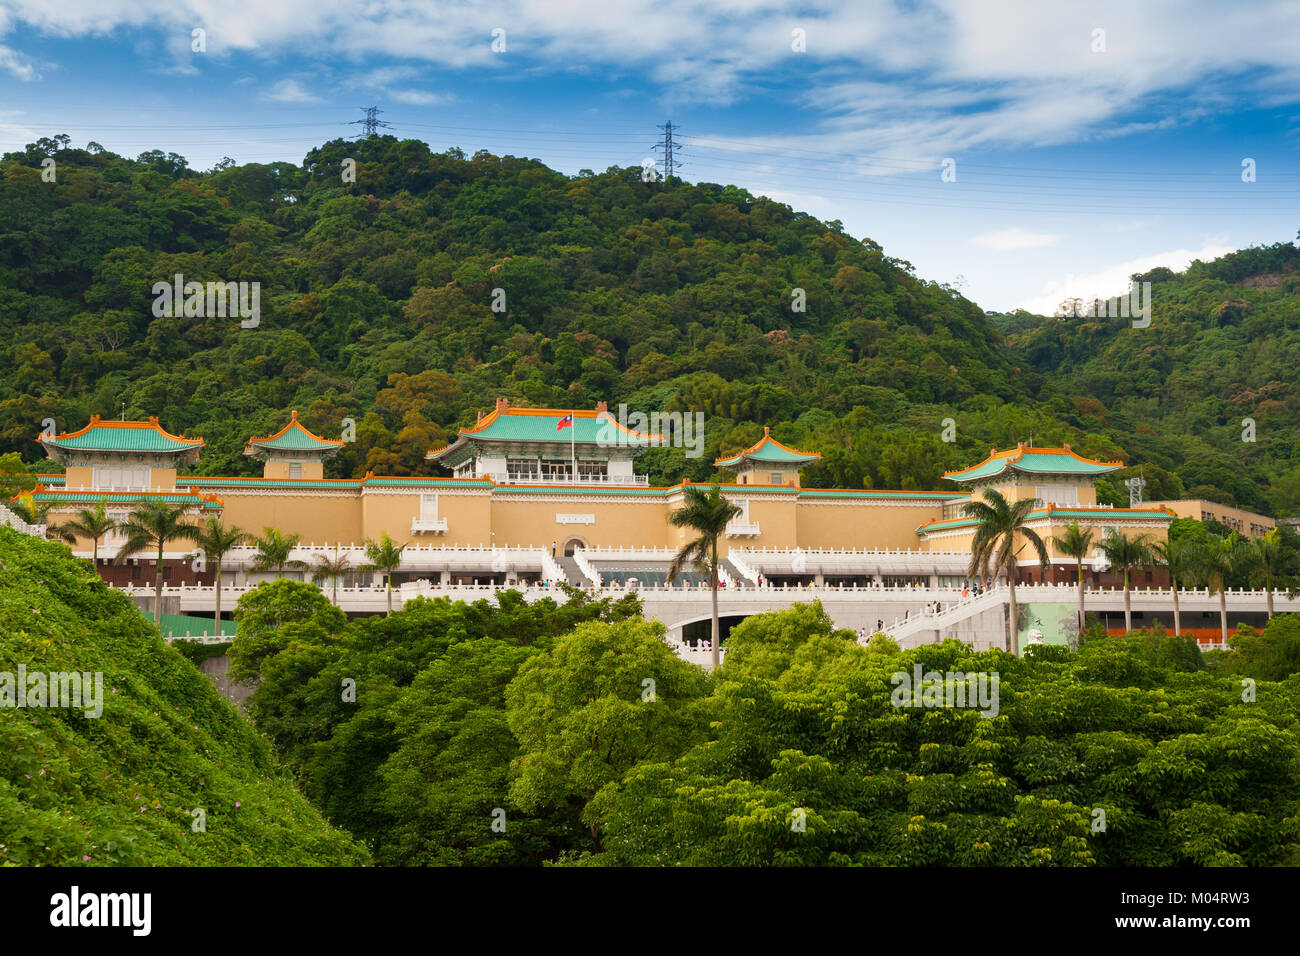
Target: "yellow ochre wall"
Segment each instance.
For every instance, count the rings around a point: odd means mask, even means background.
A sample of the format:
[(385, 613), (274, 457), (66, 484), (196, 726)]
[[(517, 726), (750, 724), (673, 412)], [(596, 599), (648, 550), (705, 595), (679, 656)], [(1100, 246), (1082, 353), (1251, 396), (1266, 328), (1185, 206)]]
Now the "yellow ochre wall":
[(916, 532), (916, 527), (941, 517), (942, 501), (935, 500), (922, 506), (901, 501), (893, 502), (876, 499), (848, 499), (840, 501), (818, 498), (802, 500), (798, 506), (798, 533), (796, 546), (804, 548), (883, 549), (899, 548), (916, 550), (922, 547)]
[[(290, 461), (284, 460), (266, 460), (264, 467), (263, 478), (279, 480), (290, 480)], [(295, 463), (301, 464), (301, 480), (323, 480), (323, 463), (318, 460), (304, 460)]]

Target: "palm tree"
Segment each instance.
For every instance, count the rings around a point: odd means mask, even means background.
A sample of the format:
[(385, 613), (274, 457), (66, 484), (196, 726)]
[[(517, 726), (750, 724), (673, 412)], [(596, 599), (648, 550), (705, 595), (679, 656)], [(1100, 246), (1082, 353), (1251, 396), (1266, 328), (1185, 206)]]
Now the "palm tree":
[(1198, 550), (1197, 561), (1200, 572), (1211, 593), (1218, 593), (1221, 613), (1221, 636), (1223, 645), (1227, 646), (1228, 630), (1226, 603), (1226, 587), (1228, 579), (1245, 565), (1248, 554), (1248, 546), (1234, 530), (1225, 538), (1212, 537)]
[(1165, 568), (1169, 574), (1172, 592), (1175, 636), (1181, 636), (1179, 596), (1180, 585), (1195, 578), (1197, 571), (1195, 546), (1188, 539), (1171, 538), (1166, 541), (1155, 541), (1150, 546), (1153, 562), (1156, 566)]
[(92, 539), (92, 564), (97, 568), (99, 540), (117, 527), (117, 522), (107, 514), (106, 499), (102, 498), (93, 509), (80, 509), (73, 518), (60, 524), (57, 529), (57, 533), (64, 541), (75, 545), (78, 536)]
[(1132, 571), (1151, 566), (1153, 561), (1148, 535), (1138, 535), (1131, 538), (1117, 529), (1113, 529), (1101, 542), (1101, 547), (1112, 568), (1123, 571), (1124, 583), (1125, 631), (1132, 631), (1130, 576)]
[(163, 554), (165, 545), (173, 541), (193, 538), (197, 529), (185, 519), (185, 505), (170, 505), (158, 499), (146, 499), (137, 506), (120, 526), (126, 537), (114, 560), (115, 564), (123, 564), (127, 558), (151, 548), (156, 548), (155, 603), (155, 623), (161, 625), (161, 600), (163, 584)]
[(712, 667), (716, 670), (720, 664), (718, 597), (718, 540), (725, 532), (729, 521), (743, 513), (742, 509), (729, 501), (722, 495), (719, 485), (715, 484), (707, 493), (689, 485), (685, 487), (683, 505), (669, 516), (670, 523), (676, 527), (687, 528), (699, 533), (699, 537), (682, 545), (668, 569), (667, 582), (670, 586), (688, 563), (708, 572), (711, 595), (711, 653)]
[(264, 571), (275, 570), (278, 579), (283, 577), (285, 567), (306, 568), (306, 563), (300, 560), (290, 560), (290, 554), (300, 541), (300, 535), (286, 535), (273, 527), (265, 527), (263, 536), (253, 536), (252, 541), (259, 552), (252, 565), (253, 571)]
[(205, 560), (215, 565), (215, 603), (213, 633), (214, 637), (220, 634), (221, 608), (222, 565), (224, 557), (234, 548), (244, 543), (247, 539), (247, 534), (234, 525), (229, 528), (223, 527), (217, 518), (209, 517), (196, 531), (193, 537), (198, 551), (204, 554)]
[(1273, 593), (1275, 589), (1292, 590), (1296, 582), (1290, 567), (1290, 557), (1284, 549), (1280, 530), (1275, 526), (1261, 537), (1251, 539), (1246, 554), (1246, 561), (1252, 586), (1264, 588), (1266, 594), (1268, 619), (1274, 616)]
[(1019, 548), (1016, 544), (1017, 534), (1030, 543), (1037, 553), (1041, 569), (1046, 573), (1049, 563), (1045, 544), (1036, 532), (1026, 526), (1028, 515), (1037, 505), (1031, 497), (1010, 503), (997, 489), (987, 488), (983, 491), (984, 501), (972, 500), (965, 507), (965, 513), (979, 522), (973, 537), (968, 576), (982, 580), (994, 575), (1006, 579), (1009, 591), (1009, 612), (1007, 622), (1007, 650), (1018, 655), (1018, 610), (1015, 595)]
[(337, 544), (333, 558), (327, 555), (316, 555), (312, 578), (313, 582), (319, 584), (323, 581), (332, 581), (332, 603), (337, 604), (338, 579), (350, 569), (350, 559), (348, 555), (340, 555)]
[(1070, 641), (1070, 650), (1076, 650), (1082, 637), (1085, 623), (1083, 561), (1091, 552), (1093, 545), (1094, 531), (1090, 529), (1082, 529), (1076, 520), (1065, 528), (1065, 532), (1061, 537), (1053, 536), (1052, 542), (1058, 552), (1067, 557), (1074, 558), (1077, 563), (1078, 597), (1078, 631), (1076, 637)]
[(387, 592), (387, 614), (392, 615), (392, 599), (391, 574), (400, 565), (405, 545), (398, 546), (385, 531), (377, 543), (367, 539), (364, 544), (368, 563), (361, 568), (366, 571), (380, 571), (384, 573)]

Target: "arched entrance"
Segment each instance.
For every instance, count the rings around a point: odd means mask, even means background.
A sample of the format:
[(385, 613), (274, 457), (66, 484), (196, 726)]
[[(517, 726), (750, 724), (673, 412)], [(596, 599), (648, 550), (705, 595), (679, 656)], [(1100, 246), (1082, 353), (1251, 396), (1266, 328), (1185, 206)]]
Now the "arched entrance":
[(576, 548), (588, 549), (589, 545), (584, 539), (575, 536), (566, 540), (563, 545), (562, 554), (567, 557), (572, 557)]
[[(710, 639), (712, 626), (711, 617), (705, 618), (687, 623), (682, 626), (681, 633), (682, 641), (692, 646)], [(745, 620), (748, 615), (736, 614), (719, 614), (719, 626), (720, 646), (725, 645), (730, 634), (732, 627)]]

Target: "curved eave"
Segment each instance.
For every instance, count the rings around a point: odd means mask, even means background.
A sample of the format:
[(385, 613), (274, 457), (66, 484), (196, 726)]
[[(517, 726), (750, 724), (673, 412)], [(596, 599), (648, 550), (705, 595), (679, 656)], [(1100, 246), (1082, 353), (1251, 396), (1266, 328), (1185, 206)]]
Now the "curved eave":
[[(1038, 475), (1059, 474), (1080, 477), (1092, 477), (1112, 473), (1125, 467), (1124, 462), (1106, 462), (1085, 458), (1067, 449), (1026, 448), (1005, 452), (999, 452), (991, 455), (979, 464), (966, 469), (943, 472), (944, 479), (962, 482), (998, 477), (1006, 472), (1008, 468), (1027, 474)], [(1026, 455), (1036, 459), (1059, 458), (1085, 467), (1084, 469), (1064, 467), (1056, 468), (1045, 466), (1034, 467), (1032, 463), (1025, 463)]]
[[(1035, 510), (1026, 515), (1026, 523), (1048, 519), (1066, 519), (1070, 520), (1087, 519), (1100, 524), (1107, 518), (1140, 518), (1154, 520), (1173, 520), (1178, 516), (1168, 507), (1153, 509), (1064, 507), (1051, 505), (1045, 508)], [(914, 530), (921, 535), (934, 532), (977, 525), (979, 520), (970, 516), (953, 519), (939, 519), (924, 523)]]
[[(800, 466), (821, 459), (821, 453), (806, 453), (786, 446), (771, 436), (769, 430), (765, 427), (763, 438), (747, 449), (727, 458), (715, 460), (715, 467), (731, 468), (743, 461), (767, 465), (793, 465)], [(782, 456), (774, 458), (763, 457), (760, 452), (770, 445), (778, 449)]]
[[(152, 415), (146, 422), (102, 420), (98, 415), (92, 415), (90, 422), (80, 429), (52, 436), (38, 435), (36, 441), (48, 449), (52, 448), (66, 452), (95, 452), (161, 454), (175, 454), (198, 451), (206, 444), (201, 437), (192, 439), (169, 433), (159, 425), (157, 417)], [(73, 440), (87, 436), (97, 430), (108, 432), (151, 432), (168, 442), (172, 443), (172, 447), (154, 448), (127, 448), (94, 444), (68, 444)]]

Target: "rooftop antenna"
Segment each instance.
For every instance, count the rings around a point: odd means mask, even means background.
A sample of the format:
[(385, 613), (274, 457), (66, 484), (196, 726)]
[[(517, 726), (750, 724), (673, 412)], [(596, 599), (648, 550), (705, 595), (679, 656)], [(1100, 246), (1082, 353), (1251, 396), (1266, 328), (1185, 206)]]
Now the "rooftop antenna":
[(124, 423), (125, 419), (125, 404), (123, 401), (121, 404), (121, 419)]
[(390, 124), (377, 119), (377, 114), (385, 112), (377, 107), (362, 107), (366, 115), (364, 119), (352, 121), (347, 125), (363, 125), (363, 132), (353, 138), (368, 138), (378, 135), (378, 128), (392, 128)]
[(1125, 486), (1129, 489), (1129, 508), (1136, 508), (1143, 503), (1143, 492), (1146, 485), (1146, 479), (1139, 474), (1139, 476), (1129, 478), (1124, 481)]

